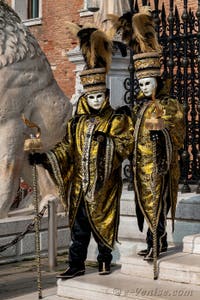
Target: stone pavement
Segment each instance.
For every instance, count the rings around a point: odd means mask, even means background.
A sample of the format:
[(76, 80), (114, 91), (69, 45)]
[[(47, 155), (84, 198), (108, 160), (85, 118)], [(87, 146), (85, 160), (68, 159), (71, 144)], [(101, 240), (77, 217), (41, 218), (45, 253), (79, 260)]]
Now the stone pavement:
[[(0, 300), (13, 299), (11, 298), (17, 297), (21, 300), (22, 299), (37, 299), (37, 276), (35, 264), (34, 260), (29, 261), (23, 261), (15, 263), (0, 265)], [(57, 260), (58, 264), (55, 272), (49, 272), (48, 261), (45, 257), (41, 260), (42, 264), (42, 290), (47, 291), (45, 290), (49, 290), (51, 294), (52, 287), (55, 295), (56, 293), (56, 272), (59, 272), (65, 268), (65, 264), (66, 256), (58, 256)], [(30, 297), (28, 296), (30, 293)]]

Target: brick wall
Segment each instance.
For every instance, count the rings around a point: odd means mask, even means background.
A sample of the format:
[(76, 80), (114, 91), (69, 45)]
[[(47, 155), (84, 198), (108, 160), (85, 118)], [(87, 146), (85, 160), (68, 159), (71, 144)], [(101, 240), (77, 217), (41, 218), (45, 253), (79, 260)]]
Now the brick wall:
[(79, 22), (79, 11), (82, 7), (82, 1), (51, 0), (43, 1), (42, 14), (42, 26), (35, 26), (31, 27), (31, 30), (39, 42), (41, 47), (46, 54), (52, 66), (56, 80), (57, 80), (60, 87), (61, 87), (68, 97), (71, 97), (74, 92), (75, 79), (74, 78), (74, 65), (67, 60), (66, 53), (68, 50), (73, 48), (76, 44), (76, 39), (69, 34), (66, 29), (65, 23), (66, 21)]
[[(53, 71), (56, 79), (59, 85), (70, 99), (74, 92), (75, 82), (74, 70), (75, 68), (74, 64), (69, 62), (66, 56), (66, 52), (76, 46), (77, 42), (76, 38), (73, 37), (66, 28), (65, 23), (67, 21), (75, 22), (81, 24), (88, 20), (88, 18), (80, 17), (80, 11), (83, 7), (83, 0), (42, 0), (42, 25), (32, 26), (31, 25), (30, 29), (33, 33), (37, 39), (41, 47), (47, 56), (52, 66)], [(196, 13), (197, 5), (197, 1), (188, 0), (188, 7), (191, 7)], [(183, 4), (183, 0), (177, 0), (173, 2), (179, 7), (180, 11), (182, 11)], [(169, 7), (169, 0), (166, 0), (165, 3), (166, 8)], [(152, 8), (154, 7), (154, 0), (150, 0)], [(142, 0), (138, 0), (139, 6), (141, 6)], [(7, 0), (8, 4), (10, 4), (12, 0)], [(161, 7), (163, 1), (159, 1)]]

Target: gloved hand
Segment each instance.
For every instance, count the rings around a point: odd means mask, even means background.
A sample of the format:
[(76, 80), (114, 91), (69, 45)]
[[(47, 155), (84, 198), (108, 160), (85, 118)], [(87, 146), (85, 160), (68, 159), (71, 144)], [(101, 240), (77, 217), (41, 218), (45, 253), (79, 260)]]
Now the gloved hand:
[(93, 135), (93, 140), (99, 142), (104, 142), (106, 139), (106, 134), (105, 133), (100, 131), (96, 131)]
[(150, 139), (152, 142), (156, 142), (160, 141), (163, 137), (163, 132), (160, 130), (150, 130)]
[(131, 112), (130, 108), (126, 105), (120, 107), (118, 107), (115, 112), (115, 114), (123, 114), (128, 116), (131, 117)]
[(43, 163), (46, 159), (46, 154), (44, 153), (29, 153), (28, 158), (28, 160), (30, 165), (39, 164), (43, 164)]

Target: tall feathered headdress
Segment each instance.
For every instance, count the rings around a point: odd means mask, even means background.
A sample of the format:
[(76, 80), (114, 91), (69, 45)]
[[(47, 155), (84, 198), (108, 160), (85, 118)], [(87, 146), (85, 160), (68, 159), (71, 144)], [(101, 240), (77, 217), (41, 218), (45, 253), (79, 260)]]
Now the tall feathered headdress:
[(160, 57), (162, 48), (158, 41), (152, 14), (151, 8), (148, 6), (143, 6), (138, 13), (135, 14), (132, 19), (132, 23), (134, 31), (134, 36), (133, 34), (134, 42), (134, 51), (133, 60), (137, 79), (152, 77), (160, 77)]
[(137, 53), (153, 51), (161, 52), (161, 47), (158, 42), (153, 18), (150, 6), (143, 6), (138, 13), (133, 14), (129, 12), (122, 15), (123, 16), (112, 15), (110, 14), (106, 17), (112, 22), (113, 26), (110, 30), (110, 33), (112, 37), (118, 32), (121, 31), (122, 33), (121, 37), (124, 42), (128, 47), (132, 48), (134, 53)]
[(123, 41), (127, 46), (131, 46), (132, 36), (133, 36), (132, 19), (133, 15), (131, 12), (127, 12), (120, 16), (113, 14), (108, 14), (107, 16), (107, 20), (111, 21), (112, 25), (113, 24), (111, 28), (109, 29), (108, 34), (112, 40), (113, 38), (114, 40), (116, 33), (121, 33), (121, 41)]
[(133, 33), (133, 42), (135, 50), (134, 53), (147, 52), (155, 51), (159, 53), (161, 52), (162, 48), (158, 41), (153, 18), (151, 8), (148, 6), (143, 6), (138, 13), (134, 14), (132, 19)]
[(110, 68), (112, 57), (112, 42), (106, 34), (102, 31), (97, 28), (90, 26), (86, 25), (82, 27), (82, 26), (75, 24), (71, 22), (66, 22), (67, 26), (70, 31), (79, 39), (80, 49), (82, 53), (85, 62), (85, 66), (84, 71), (81, 72), (80, 77), (85, 91), (89, 91), (94, 90), (98, 87), (98, 89), (105, 89), (106, 74)]
[(97, 28), (93, 27), (87, 27), (87, 25), (86, 25), (82, 27), (76, 24), (69, 22), (67, 22), (67, 26), (71, 32), (77, 36), (79, 40), (80, 48), (84, 58), (86, 65), (86, 69), (104, 67), (108, 71), (110, 67), (111, 63), (112, 51), (112, 42), (106, 34), (102, 31)]
[(131, 15), (127, 13), (120, 17), (112, 15), (108, 15), (108, 19), (113, 23), (113, 27), (110, 31), (113, 35), (120, 30), (122, 31), (122, 41), (124, 41), (128, 47), (132, 49), (134, 54), (133, 59), (136, 75), (138, 79), (149, 77), (156, 77), (160, 76), (160, 56), (162, 48), (158, 41), (151, 9), (150, 6), (142, 6), (139, 12)]

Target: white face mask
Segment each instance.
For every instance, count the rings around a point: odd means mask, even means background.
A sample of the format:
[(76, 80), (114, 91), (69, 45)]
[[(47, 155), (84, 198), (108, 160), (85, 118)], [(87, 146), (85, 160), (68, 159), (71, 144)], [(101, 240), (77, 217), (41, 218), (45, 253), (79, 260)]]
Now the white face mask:
[(105, 99), (105, 93), (103, 92), (95, 92), (97, 93), (92, 93), (87, 95), (87, 102), (90, 107), (96, 110), (99, 110), (101, 107)]
[(157, 82), (156, 78), (152, 77), (148, 77), (150, 78), (145, 78), (139, 79), (139, 86), (142, 91), (144, 95), (148, 97), (152, 95), (153, 91), (157, 88)]

